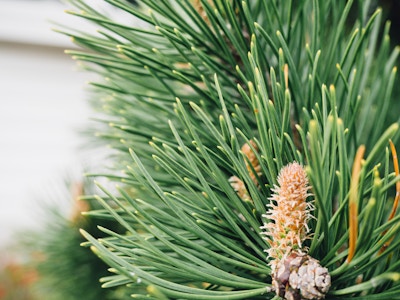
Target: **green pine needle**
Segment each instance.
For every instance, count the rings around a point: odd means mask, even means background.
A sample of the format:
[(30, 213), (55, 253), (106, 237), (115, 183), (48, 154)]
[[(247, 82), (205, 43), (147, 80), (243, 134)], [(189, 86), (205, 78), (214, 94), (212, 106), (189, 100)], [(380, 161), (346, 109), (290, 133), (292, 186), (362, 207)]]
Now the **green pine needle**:
[[(312, 239), (306, 242), (310, 254), (328, 268), (332, 278), (332, 285), (326, 298), (392, 298), (400, 291), (400, 263), (399, 215), (388, 221), (398, 177), (391, 172), (393, 164), (388, 149), (389, 139), (398, 139), (398, 120), (387, 117), (395, 105), (393, 91), (397, 81), (395, 65), (400, 49), (391, 50), (387, 24), (382, 30), (382, 12), (379, 8), (369, 16), (370, 3), (347, 1), (197, 1), (141, 0), (139, 7), (122, 0), (105, 1), (132, 17), (132, 23), (123, 24), (79, 0), (72, 0), (78, 11), (70, 11), (72, 15), (89, 20), (99, 27), (99, 35), (65, 31), (83, 50), (68, 53), (105, 79), (91, 84), (100, 97), (92, 102), (95, 108), (100, 108), (110, 126), (100, 132), (99, 138), (118, 151), (114, 164), (116, 171), (107, 176), (119, 186), (112, 192), (98, 185), (101, 196), (94, 196), (104, 209), (88, 212), (93, 217), (105, 217), (117, 221), (125, 230), (124, 234), (100, 227), (108, 237), (98, 240), (86, 232), (82, 232), (93, 252), (111, 267), (112, 275), (101, 279), (104, 288), (126, 285), (134, 298), (145, 299), (258, 299), (273, 298), (271, 272), (265, 251), (270, 245), (261, 235), (262, 218), (281, 167), (295, 160), (305, 165), (310, 180), (315, 208), (309, 226), (312, 230)], [(366, 146), (366, 158), (361, 163), (360, 178), (357, 183), (358, 199), (349, 199), (352, 166), (356, 150), (361, 144)], [(349, 239), (354, 233), (349, 223), (349, 204), (357, 201), (358, 235), (353, 259), (347, 262)], [(251, 199), (244, 202), (228, 181), (233, 176), (239, 177)], [(241, 148), (248, 144), (259, 162), (260, 175), (253, 165), (249, 171), (249, 159)], [(132, 25), (136, 17), (146, 23), (145, 28)], [(390, 241), (384, 252), (379, 251)]]

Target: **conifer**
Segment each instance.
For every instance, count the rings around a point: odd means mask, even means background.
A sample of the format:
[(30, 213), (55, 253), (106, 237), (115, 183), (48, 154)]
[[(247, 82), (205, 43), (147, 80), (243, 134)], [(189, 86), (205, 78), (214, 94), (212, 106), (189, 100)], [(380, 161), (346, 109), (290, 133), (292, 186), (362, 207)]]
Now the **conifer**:
[(373, 7), (372, 1), (197, 0), (141, 0), (135, 5), (125, 0), (106, 0), (111, 9), (102, 11), (81, 0), (70, 0), (74, 7), (69, 13), (93, 23), (99, 30), (93, 33), (70, 29), (58, 30), (70, 37), (82, 49), (67, 51), (71, 56), (103, 79), (93, 82), (93, 108), (102, 113), (96, 135), (103, 145), (115, 149), (110, 158), (112, 169), (109, 174), (91, 174), (92, 178), (106, 176), (116, 187), (112, 190), (99, 184), (96, 195), (84, 197), (104, 207), (85, 214), (94, 218), (107, 218), (119, 223), (125, 230), (117, 232), (110, 228), (98, 227), (106, 237), (96, 238), (82, 229), (88, 247), (109, 266), (110, 275), (101, 279), (103, 288), (124, 287), (136, 299), (396, 299), (400, 292), (400, 217), (397, 206), (400, 189), (397, 156), (394, 148), (398, 140), (398, 105), (396, 98), (398, 47), (392, 48), (389, 35), (390, 22), (384, 22), (382, 9)]

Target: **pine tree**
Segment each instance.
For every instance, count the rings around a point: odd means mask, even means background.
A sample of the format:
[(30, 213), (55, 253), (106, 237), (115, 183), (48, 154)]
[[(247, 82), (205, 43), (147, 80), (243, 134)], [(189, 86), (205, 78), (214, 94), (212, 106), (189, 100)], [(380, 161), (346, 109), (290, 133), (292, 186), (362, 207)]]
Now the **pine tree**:
[(105, 0), (123, 15), (123, 19), (95, 8), (81, 0), (71, 0), (75, 8), (68, 13), (93, 22), (99, 29), (97, 33), (63, 30), (83, 50), (67, 52), (103, 79), (93, 83), (93, 107), (102, 112), (97, 138), (114, 149), (111, 174), (91, 174), (106, 177), (117, 186), (111, 190), (98, 183), (98, 195), (84, 197), (102, 204), (103, 209), (89, 211), (90, 216), (116, 220), (124, 229), (123, 233), (100, 227), (106, 238), (96, 238), (82, 230), (87, 246), (110, 267), (111, 275), (101, 279), (103, 288), (126, 286), (127, 291), (136, 299), (394, 299), (400, 294), (400, 250), (398, 202), (400, 195), (399, 169), (395, 145), (398, 138), (398, 122), (396, 96), (393, 90), (396, 83), (396, 62), (400, 48), (391, 48), (389, 35), (390, 23), (384, 22), (381, 9), (373, 10), (371, 1), (306, 0), (302, 1), (256, 0), (142, 0), (136, 5), (124, 0)]

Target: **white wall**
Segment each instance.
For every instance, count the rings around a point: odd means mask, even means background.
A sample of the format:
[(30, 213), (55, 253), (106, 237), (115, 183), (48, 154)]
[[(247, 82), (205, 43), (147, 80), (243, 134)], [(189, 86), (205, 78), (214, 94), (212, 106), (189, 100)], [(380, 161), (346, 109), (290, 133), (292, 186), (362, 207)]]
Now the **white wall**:
[(52, 19), (67, 24), (75, 19), (64, 14), (64, 6), (56, 1), (0, 0), (0, 248), (4, 248), (12, 239), (14, 230), (35, 226), (40, 223), (37, 219), (39, 215), (41, 197), (47, 195), (49, 190), (58, 184), (62, 184), (63, 176), (71, 172), (79, 175), (82, 159), (77, 148), (83, 139), (76, 132), (85, 126), (89, 113), (86, 102), (85, 85), (90, 75), (77, 71), (76, 63), (62, 51), (72, 46), (67, 38), (51, 31), (52, 26), (47, 19)]

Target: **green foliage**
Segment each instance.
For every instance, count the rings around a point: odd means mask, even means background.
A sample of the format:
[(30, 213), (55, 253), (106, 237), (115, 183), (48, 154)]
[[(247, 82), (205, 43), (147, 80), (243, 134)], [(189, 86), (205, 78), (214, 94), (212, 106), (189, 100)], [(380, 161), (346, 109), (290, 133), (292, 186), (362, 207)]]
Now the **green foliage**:
[[(30, 285), (30, 290), (34, 296), (32, 299), (65, 300), (76, 300), (84, 298), (89, 300), (100, 299), (118, 299), (126, 295), (123, 288), (114, 291), (102, 289), (99, 282), (99, 277), (104, 277), (108, 275), (107, 266), (86, 248), (79, 246), (85, 240), (79, 232), (80, 227), (98, 238), (105, 235), (96, 228), (98, 223), (118, 231), (120, 227), (116, 221), (90, 218), (80, 215), (82, 211), (99, 208), (99, 204), (89, 201), (76, 199), (83, 191), (80, 183), (70, 184), (60, 197), (64, 201), (68, 201), (72, 208), (72, 213), (68, 218), (59, 206), (44, 206), (42, 213), (46, 215), (42, 218), (45, 222), (44, 228), (28, 231), (20, 238), (17, 249), (19, 253), (29, 257), (28, 261), (24, 266), (26, 270), (37, 273), (35, 280)], [(93, 184), (86, 182), (84, 188), (85, 192), (93, 192)], [(28, 299), (28, 297), (19, 297), (11, 299)], [(51, 197), (56, 198), (56, 190)], [(73, 194), (71, 190), (77, 190)]]
[[(107, 176), (118, 185), (113, 193), (98, 185), (104, 196), (93, 196), (104, 208), (89, 212), (90, 216), (112, 218), (125, 228), (123, 234), (99, 227), (109, 237), (97, 239), (86, 232), (82, 232), (93, 252), (108, 264), (115, 275), (102, 278), (103, 287), (126, 286), (135, 298), (142, 299), (272, 299), (270, 269), (264, 252), (269, 246), (260, 234), (260, 228), (273, 185), (282, 166), (295, 160), (307, 166), (316, 208), (311, 226), (313, 233), (308, 252), (330, 270), (333, 284), (326, 298), (393, 299), (400, 291), (400, 264), (399, 213), (388, 223), (397, 177), (392, 172), (388, 141), (397, 139), (398, 123), (388, 117), (394, 104), (393, 88), (396, 81), (396, 61), (400, 49), (391, 50), (388, 23), (382, 30), (381, 10), (370, 13), (370, 2), (360, 0), (357, 6), (351, 1), (239, 1), (233, 0), (197, 1), (141, 0), (138, 8), (122, 0), (106, 0), (132, 19), (123, 23), (78, 0), (73, 0), (76, 10), (69, 13), (94, 23), (101, 29), (95, 34), (65, 31), (84, 51), (67, 51), (88, 68), (104, 77), (104, 81), (93, 83), (98, 97), (93, 106), (102, 108), (108, 129), (101, 128), (100, 138), (120, 153), (113, 160), (116, 171)], [(355, 257), (348, 263), (349, 201), (351, 170), (356, 149), (364, 143), (368, 152), (363, 162), (358, 187), (359, 231)], [(251, 140), (255, 142), (262, 175), (253, 182), (240, 147)], [(244, 182), (252, 201), (242, 201), (231, 186), (228, 179), (234, 175)], [(391, 244), (380, 254), (380, 249), (393, 238)], [(143, 26), (134, 25), (138, 18), (144, 22)]]

